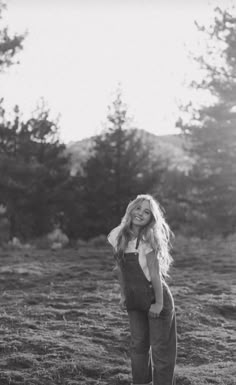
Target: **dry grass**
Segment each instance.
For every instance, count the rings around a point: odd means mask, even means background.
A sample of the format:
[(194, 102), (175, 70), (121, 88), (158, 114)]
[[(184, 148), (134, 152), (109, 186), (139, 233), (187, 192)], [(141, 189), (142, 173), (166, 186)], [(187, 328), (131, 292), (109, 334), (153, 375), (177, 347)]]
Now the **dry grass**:
[[(121, 311), (118, 306), (119, 287), (112, 271), (113, 260), (109, 249), (82, 247), (78, 250), (67, 249), (54, 252), (47, 250), (1, 250), (0, 255), (0, 281), (1, 295), (0, 322), (0, 385), (7, 385), (60, 385), (126, 385), (130, 384), (129, 333), (126, 313)], [(188, 240), (184, 238), (177, 238), (174, 247), (175, 265), (172, 269), (170, 285), (175, 298), (178, 323), (178, 340), (177, 385), (201, 385), (208, 384), (231, 385), (235, 384), (236, 372), (233, 361), (233, 346), (235, 342), (235, 301), (235, 281), (233, 275), (235, 264), (236, 243), (233, 238), (225, 241), (218, 239), (210, 241)]]

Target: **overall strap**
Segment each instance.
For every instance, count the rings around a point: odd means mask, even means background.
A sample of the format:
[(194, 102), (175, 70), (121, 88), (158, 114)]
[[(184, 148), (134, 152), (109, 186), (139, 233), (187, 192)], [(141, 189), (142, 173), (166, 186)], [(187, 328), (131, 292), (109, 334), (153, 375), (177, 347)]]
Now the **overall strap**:
[(140, 240), (140, 235), (138, 235), (135, 248), (137, 250), (139, 246)]

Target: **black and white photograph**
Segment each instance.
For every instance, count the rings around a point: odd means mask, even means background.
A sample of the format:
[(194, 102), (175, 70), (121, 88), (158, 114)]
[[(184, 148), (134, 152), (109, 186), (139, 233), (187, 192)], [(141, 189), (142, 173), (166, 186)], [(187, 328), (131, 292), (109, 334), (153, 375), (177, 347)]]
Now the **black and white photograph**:
[(0, 385), (236, 385), (236, 11), (236, 2), (230, 0), (0, 0)]

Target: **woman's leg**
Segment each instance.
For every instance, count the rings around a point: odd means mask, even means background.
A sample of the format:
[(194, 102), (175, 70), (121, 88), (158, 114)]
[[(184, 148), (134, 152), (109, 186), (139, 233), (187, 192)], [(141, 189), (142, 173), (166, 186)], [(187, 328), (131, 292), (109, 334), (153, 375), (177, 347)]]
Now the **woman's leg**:
[(153, 385), (175, 385), (174, 375), (174, 371), (176, 359), (177, 338), (176, 337), (176, 319), (174, 307), (173, 299), (170, 292), (168, 288), (164, 287), (163, 294), (164, 304), (162, 312), (158, 318), (149, 318), (150, 336), (150, 341), (152, 353), (153, 377)]
[(130, 325), (131, 341), (131, 366), (132, 370), (133, 384), (149, 384), (152, 379), (151, 360), (150, 353), (149, 330), (149, 324), (148, 315), (146, 312), (138, 311), (128, 311), (129, 321)]

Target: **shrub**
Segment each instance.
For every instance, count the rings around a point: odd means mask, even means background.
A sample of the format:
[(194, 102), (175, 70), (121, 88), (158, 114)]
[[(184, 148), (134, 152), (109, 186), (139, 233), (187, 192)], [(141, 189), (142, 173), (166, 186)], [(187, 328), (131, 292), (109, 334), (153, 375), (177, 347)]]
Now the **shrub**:
[(77, 247), (83, 247), (88, 245), (88, 242), (84, 240), (79, 238), (79, 239), (76, 240), (75, 245)]
[(48, 238), (51, 243), (54, 244), (61, 244), (61, 246), (65, 246), (69, 243), (69, 239), (66, 234), (64, 234), (60, 228), (55, 228), (52, 232), (48, 234)]
[(108, 245), (107, 236), (103, 234), (100, 235), (93, 238), (89, 239), (88, 244), (94, 246), (103, 247)]

